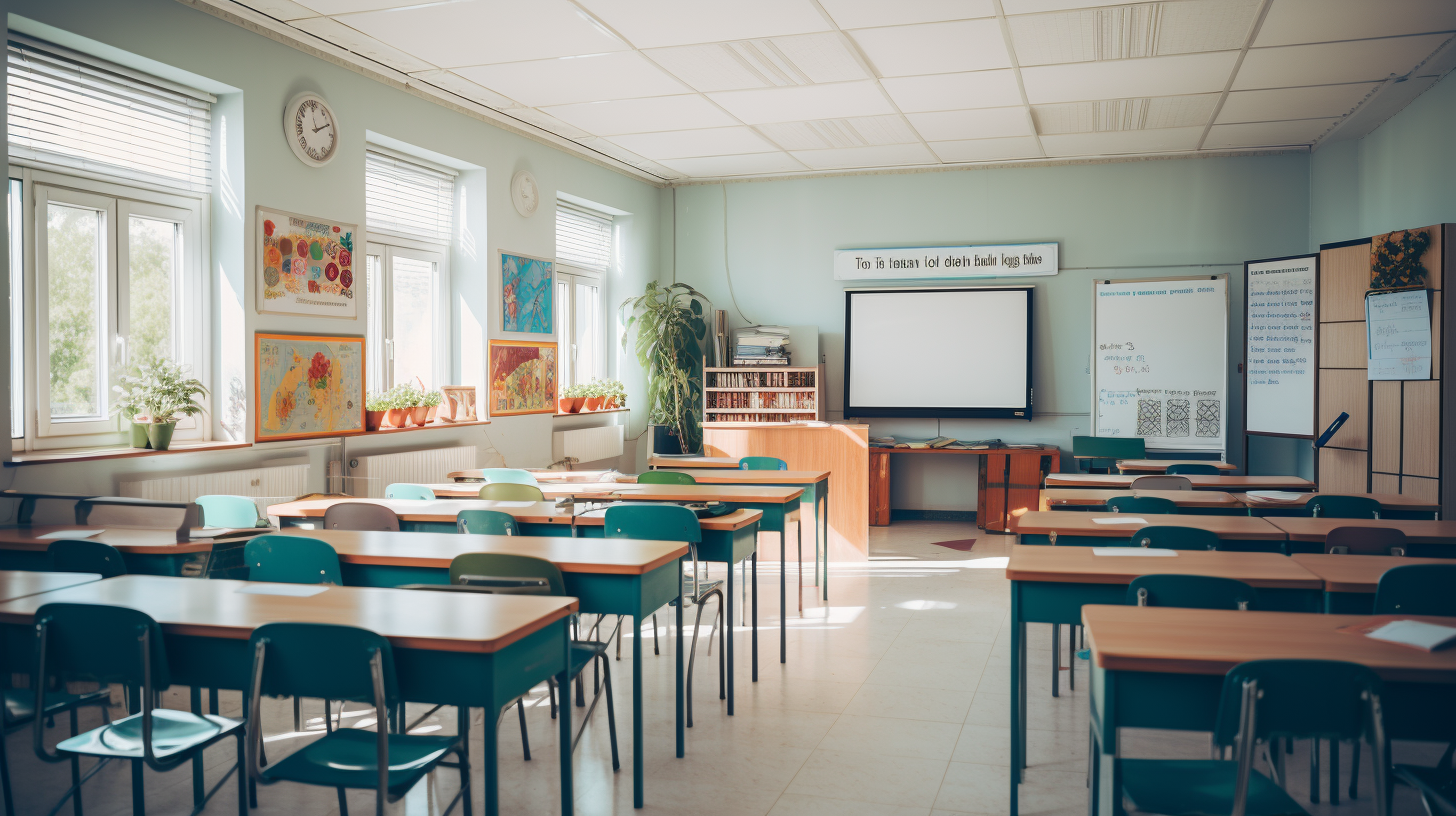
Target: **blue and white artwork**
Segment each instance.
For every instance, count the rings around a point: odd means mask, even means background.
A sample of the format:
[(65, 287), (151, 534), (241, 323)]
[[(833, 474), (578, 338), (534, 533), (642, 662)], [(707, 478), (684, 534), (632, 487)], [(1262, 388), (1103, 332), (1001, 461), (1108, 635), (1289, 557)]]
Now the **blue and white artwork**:
[(502, 331), (548, 334), (553, 334), (553, 261), (501, 252)]

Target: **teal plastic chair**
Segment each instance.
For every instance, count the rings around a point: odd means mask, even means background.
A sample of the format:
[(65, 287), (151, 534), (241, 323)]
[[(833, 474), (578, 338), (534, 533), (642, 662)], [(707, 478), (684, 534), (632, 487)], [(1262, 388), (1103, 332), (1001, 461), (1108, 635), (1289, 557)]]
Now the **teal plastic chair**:
[(1170, 525), (1154, 525), (1141, 528), (1131, 535), (1132, 546), (1179, 550), (1217, 550), (1221, 548), (1221, 543), (1216, 533), (1204, 529)]
[(432, 500), (436, 498), (433, 490), (423, 485), (403, 483), (395, 483), (386, 487), (386, 499), (417, 500)]
[[(33, 675), (37, 708), (45, 707), (45, 691), (53, 678), (85, 676), (138, 688), (141, 712), (61, 741), (53, 753), (44, 746), (43, 716), (33, 718), (33, 752), (45, 762), (61, 762), (83, 756), (131, 761), (132, 813), (145, 813), (143, 767), (162, 772), (191, 766), (189, 759), (224, 739), (235, 738), (238, 758), (243, 757), (245, 728), (241, 720), (154, 707), (159, 693), (170, 686), (169, 663), (160, 625), (145, 613), (125, 607), (90, 604), (51, 603), (40, 607), (35, 614), (37, 658)], [(245, 816), (249, 807), (242, 763), (237, 764), (238, 814)], [(221, 788), (221, 783), (205, 796), (193, 798), (197, 811)], [(79, 798), (73, 803), (79, 813)]]
[(77, 539), (58, 539), (47, 547), (48, 566), (51, 571), (59, 572), (100, 574), (103, 579), (129, 574), (120, 551), (110, 545), (96, 541)]
[(229, 495), (208, 495), (199, 497), (194, 501), (203, 509), (203, 522), (205, 526), (235, 528), (268, 527), (268, 520), (260, 518), (257, 505), (248, 497)]
[(1178, 506), (1172, 500), (1157, 497), (1118, 496), (1112, 498), (1107, 501), (1108, 508), (1115, 513), (1150, 514), (1178, 514)]
[(1220, 471), (1217, 467), (1207, 464), (1191, 464), (1185, 463), (1179, 464), (1169, 465), (1164, 472), (1168, 475), (1219, 475)]
[(1340, 661), (1268, 660), (1238, 664), (1225, 676), (1213, 739), (1216, 750), (1232, 747), (1234, 759), (1188, 760), (1121, 759), (1123, 792), (1141, 812), (1176, 815), (1245, 813), (1249, 816), (1288, 816), (1306, 813), (1278, 783), (1253, 768), (1259, 742), (1283, 739), (1366, 740), (1375, 755), (1375, 811), (1380, 816), (1387, 815), (1386, 741), (1381, 714), (1381, 681), (1369, 667)]
[(539, 482), (534, 475), (528, 471), (522, 469), (504, 468), (488, 468), (481, 471), (482, 479), (488, 483), (510, 483), (537, 486)]
[(483, 500), (508, 501), (544, 501), (545, 497), (540, 488), (532, 484), (526, 484), (515, 482), (497, 482), (486, 484), (479, 489), (479, 498)]
[(1235, 610), (1242, 611), (1256, 609), (1257, 590), (1244, 582), (1232, 579), (1199, 575), (1167, 574), (1137, 576), (1128, 586), (1126, 600), (1127, 605), (1205, 609)]
[(637, 478), (637, 484), (693, 485), (698, 483), (692, 475), (675, 471), (653, 470), (640, 474)]
[(517, 536), (522, 535), (512, 515), (496, 510), (469, 509), (458, 512), (456, 522), (458, 532), (468, 534)]
[(1316, 494), (1306, 502), (1305, 508), (1312, 517), (1318, 517), (1344, 519), (1379, 519), (1381, 506), (1378, 501), (1366, 497), (1325, 494)]
[(784, 471), (788, 470), (786, 461), (774, 457), (760, 456), (750, 456), (739, 458), (739, 470), (773, 470)]
[[(354, 728), (329, 729), (326, 735), (261, 769), (262, 736), (260, 703), (263, 696), (304, 696), (365, 702), (381, 713), (401, 703), (390, 645), (385, 638), (369, 630), (347, 626), (285, 622), (267, 624), (254, 630), (249, 642), (252, 661), (247, 699), (250, 721), (246, 751), (248, 778), (265, 785), (288, 782), (336, 788), (341, 816), (347, 816), (346, 788), (369, 789), (376, 791), (376, 813), (383, 814), (386, 802), (396, 802), (437, 766), (459, 768), (461, 789), (443, 812), (448, 814), (470, 790), (469, 764), (465, 747), (468, 731), (468, 709), (460, 708), (457, 736), (390, 734), (380, 721), (373, 732)], [(458, 757), (455, 763), (442, 762), (450, 753)]]
[(1451, 591), (1456, 585), (1456, 564), (1414, 564), (1394, 567), (1383, 573), (1377, 585), (1373, 614), (1388, 615), (1456, 616), (1456, 592)]
[(1146, 456), (1145, 440), (1138, 438), (1123, 438), (1084, 436), (1073, 436), (1073, 455), (1079, 462), (1087, 460), (1089, 472), (1096, 472), (1099, 468), (1107, 473), (1119, 459), (1140, 459)]
[(244, 546), (244, 559), (249, 569), (249, 580), (275, 583), (343, 585), (337, 552), (328, 544), (322, 540), (290, 535), (262, 535), (250, 539)]

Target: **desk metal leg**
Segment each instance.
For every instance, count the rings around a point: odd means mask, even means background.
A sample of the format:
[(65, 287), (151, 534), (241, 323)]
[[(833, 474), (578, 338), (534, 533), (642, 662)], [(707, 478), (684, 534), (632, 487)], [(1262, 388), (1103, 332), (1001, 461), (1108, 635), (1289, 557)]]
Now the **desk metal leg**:
[[(482, 757), (484, 810), (485, 816), (499, 816), (498, 733), (499, 711), (486, 708), (484, 712), (482, 747)], [(569, 688), (568, 674), (569, 662), (566, 669), (558, 677), (558, 686), (561, 703), (558, 707), (562, 724), (568, 723), (570, 706), (566, 699), (564, 690)], [(570, 761), (562, 763), (562, 790), (565, 795), (570, 789), (569, 777)], [(570, 799), (563, 795), (562, 808), (563, 816), (571, 813)], [(564, 725), (568, 737), (564, 740), (568, 759), (570, 748), (570, 725)]]
[(724, 617), (724, 627), (727, 635), (725, 652), (727, 668), (727, 716), (733, 716), (735, 709), (735, 677), (734, 664), (735, 650), (734, 645), (736, 638), (733, 630), (735, 589), (732, 565), (730, 564), (727, 571), (727, 583), (724, 598), (726, 605), (726, 613)]
[[(641, 626), (645, 617), (640, 608), (634, 616), (636, 631), (633, 641), (633, 683), (632, 687), (633, 705), (633, 776), (634, 808), (642, 808), (644, 804), (644, 744), (644, 728), (642, 680), (642, 639)], [(567, 753), (563, 760), (566, 765), (570, 764), (570, 749), (571, 735), (568, 730), (563, 738), (567, 746)], [(562, 710), (568, 707), (563, 701)]]
[(758, 606), (757, 583), (757, 568), (758, 556), (756, 549), (751, 558), (752, 611), (751, 616), (751, 676), (752, 682), (758, 682)]
[(685, 755), (685, 735), (684, 712), (685, 701), (684, 684), (684, 658), (683, 621), (685, 601), (681, 591), (683, 584), (683, 562), (679, 558), (677, 573), (679, 592), (676, 614), (676, 705), (675, 709), (676, 757), (682, 759)]
[(1011, 645), (1010, 706), (1010, 797), (1009, 816), (1017, 816), (1021, 768), (1022, 734), (1021, 727), (1022, 721), (1020, 704), (1021, 698), (1021, 675), (1023, 671), (1022, 657), (1025, 649), (1025, 627), (1019, 618), (1020, 583), (1013, 581), (1011, 587)]
[[(194, 808), (201, 807), (206, 797), (203, 758), (203, 752), (199, 751), (192, 761), (192, 781)], [(193, 686), (190, 690), (190, 710), (195, 715), (202, 715), (202, 697), (200, 687)], [(71, 714), (74, 735), (75, 719), (76, 715), (74, 709)], [(78, 785), (73, 796), (80, 797), (80, 790)], [(76, 805), (76, 811), (80, 813), (80, 806)], [(7, 808), (7, 814), (15, 812)], [(79, 783), (79, 778), (72, 781)]]
[(780, 535), (781, 544), (780, 563), (780, 573), (781, 577), (780, 586), (780, 664), (786, 663), (786, 620), (787, 616), (786, 595), (786, 530), (781, 530)]
[(824, 490), (824, 565), (824, 571), (822, 587), (822, 600), (828, 602), (828, 583), (830, 563), (830, 539), (829, 535), (830, 527), (828, 483), (826, 479)]

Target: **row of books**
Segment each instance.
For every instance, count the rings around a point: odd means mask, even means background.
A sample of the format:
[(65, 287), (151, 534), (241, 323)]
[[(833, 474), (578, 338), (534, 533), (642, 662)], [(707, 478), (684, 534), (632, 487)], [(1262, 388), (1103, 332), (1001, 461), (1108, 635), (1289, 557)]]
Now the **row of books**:
[(815, 389), (816, 371), (773, 372), (756, 372), (708, 372), (707, 387), (736, 388), (791, 388), (802, 387), (806, 389)]
[(708, 392), (708, 408), (769, 408), (792, 409), (810, 409), (815, 408), (816, 397), (813, 391), (806, 392)]
[(801, 423), (810, 414), (802, 413), (727, 413), (714, 411), (708, 414), (706, 422), (740, 422), (763, 423)]

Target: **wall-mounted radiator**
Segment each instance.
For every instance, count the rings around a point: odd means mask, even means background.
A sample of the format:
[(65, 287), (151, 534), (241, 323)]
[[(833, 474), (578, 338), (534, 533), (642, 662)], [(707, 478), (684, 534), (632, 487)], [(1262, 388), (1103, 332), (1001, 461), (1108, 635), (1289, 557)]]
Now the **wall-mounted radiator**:
[(447, 473), (476, 468), (476, 448), (472, 446), (453, 447), (356, 457), (357, 466), (350, 468), (345, 487), (346, 492), (359, 497), (383, 498), (388, 485), (396, 483), (426, 484), (448, 482)]
[(191, 501), (202, 495), (228, 494), (255, 497), (295, 497), (305, 493), (309, 467), (306, 463), (249, 469), (157, 478), (123, 479), (118, 482), (121, 496), (164, 501)]
[(560, 461), (567, 458), (575, 459), (579, 463), (593, 462), (622, 456), (623, 450), (625, 429), (623, 425), (611, 425), (554, 432), (552, 436), (552, 461)]

